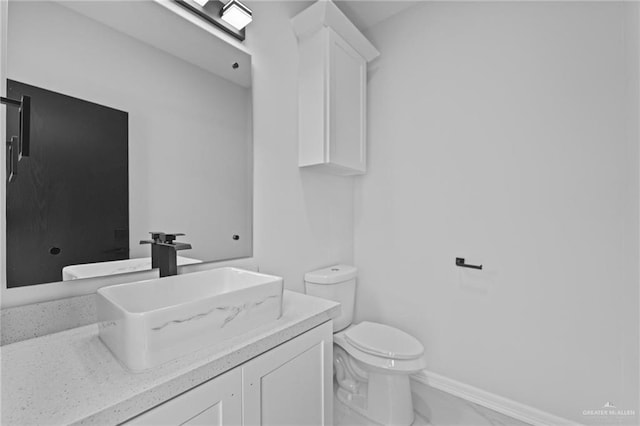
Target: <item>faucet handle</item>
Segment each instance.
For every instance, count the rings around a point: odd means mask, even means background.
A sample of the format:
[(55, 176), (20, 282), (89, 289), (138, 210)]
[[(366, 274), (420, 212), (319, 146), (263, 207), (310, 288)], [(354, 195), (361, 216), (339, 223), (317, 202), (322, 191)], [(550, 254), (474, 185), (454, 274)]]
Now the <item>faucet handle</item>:
[(160, 242), (165, 240), (165, 235), (167, 235), (163, 232), (151, 231), (149, 232), (151, 236), (151, 237), (154, 242)]
[(152, 239), (150, 240), (142, 240), (141, 239), (140, 244), (156, 244), (160, 243), (165, 242), (166, 236), (167, 235), (163, 232), (151, 231), (148, 233), (150, 234)]
[(166, 233), (168, 234), (164, 234), (164, 242), (171, 244), (173, 244), (173, 240), (174, 242), (178, 236), (183, 236), (186, 234), (182, 233)]

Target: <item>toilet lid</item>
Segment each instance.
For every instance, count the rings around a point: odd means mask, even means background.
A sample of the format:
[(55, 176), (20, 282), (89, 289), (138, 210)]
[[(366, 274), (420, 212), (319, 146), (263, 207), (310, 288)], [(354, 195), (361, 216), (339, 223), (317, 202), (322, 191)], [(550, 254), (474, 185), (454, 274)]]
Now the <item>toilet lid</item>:
[(348, 343), (362, 351), (374, 355), (396, 359), (414, 359), (422, 355), (424, 351), (422, 344), (412, 336), (404, 332), (393, 327), (377, 323), (365, 321), (347, 330), (344, 335)]

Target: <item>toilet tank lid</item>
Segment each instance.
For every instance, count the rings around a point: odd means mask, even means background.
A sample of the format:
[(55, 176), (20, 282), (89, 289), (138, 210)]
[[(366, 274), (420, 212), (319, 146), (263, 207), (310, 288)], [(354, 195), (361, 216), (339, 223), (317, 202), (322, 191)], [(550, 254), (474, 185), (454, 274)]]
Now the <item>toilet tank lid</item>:
[(310, 283), (319, 284), (334, 284), (346, 281), (356, 277), (357, 273), (357, 268), (353, 266), (340, 264), (309, 272), (305, 274), (305, 281)]

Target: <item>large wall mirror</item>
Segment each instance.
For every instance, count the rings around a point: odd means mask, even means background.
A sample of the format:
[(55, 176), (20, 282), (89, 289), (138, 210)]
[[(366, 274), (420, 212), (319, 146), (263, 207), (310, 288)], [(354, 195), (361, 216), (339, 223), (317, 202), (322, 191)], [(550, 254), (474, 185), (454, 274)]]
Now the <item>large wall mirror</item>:
[[(190, 243), (193, 249), (177, 253), (188, 262), (205, 262), (247, 257), (252, 255), (252, 182), (251, 55), (215, 36), (212, 32), (179, 14), (166, 3), (151, 1), (118, 1), (64, 2), (11, 0), (8, 6), (5, 89), (8, 95), (32, 94), (31, 155), (20, 162), (16, 182), (6, 183), (6, 252), (7, 288), (11, 288), (118, 273), (145, 267), (142, 262), (119, 262), (125, 260), (150, 258), (150, 246), (139, 244), (151, 231), (180, 232), (187, 234), (180, 240)], [(7, 135), (15, 130), (15, 116), (5, 110)], [(78, 268), (62, 273), (67, 266), (98, 263), (115, 267)], [(113, 204), (117, 218), (95, 220)], [(97, 208), (83, 209), (92, 203)]]

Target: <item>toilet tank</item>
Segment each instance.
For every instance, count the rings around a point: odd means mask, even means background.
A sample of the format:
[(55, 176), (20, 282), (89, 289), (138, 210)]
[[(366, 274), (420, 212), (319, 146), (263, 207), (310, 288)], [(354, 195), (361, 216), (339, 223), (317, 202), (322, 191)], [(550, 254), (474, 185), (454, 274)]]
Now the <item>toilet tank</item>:
[(308, 295), (314, 296), (334, 301), (341, 303), (341, 312), (339, 316), (333, 319), (333, 328), (335, 333), (349, 326), (353, 320), (354, 305), (355, 301), (356, 285), (357, 267), (346, 265), (335, 265), (329, 267), (306, 273), (305, 276), (305, 290)]

